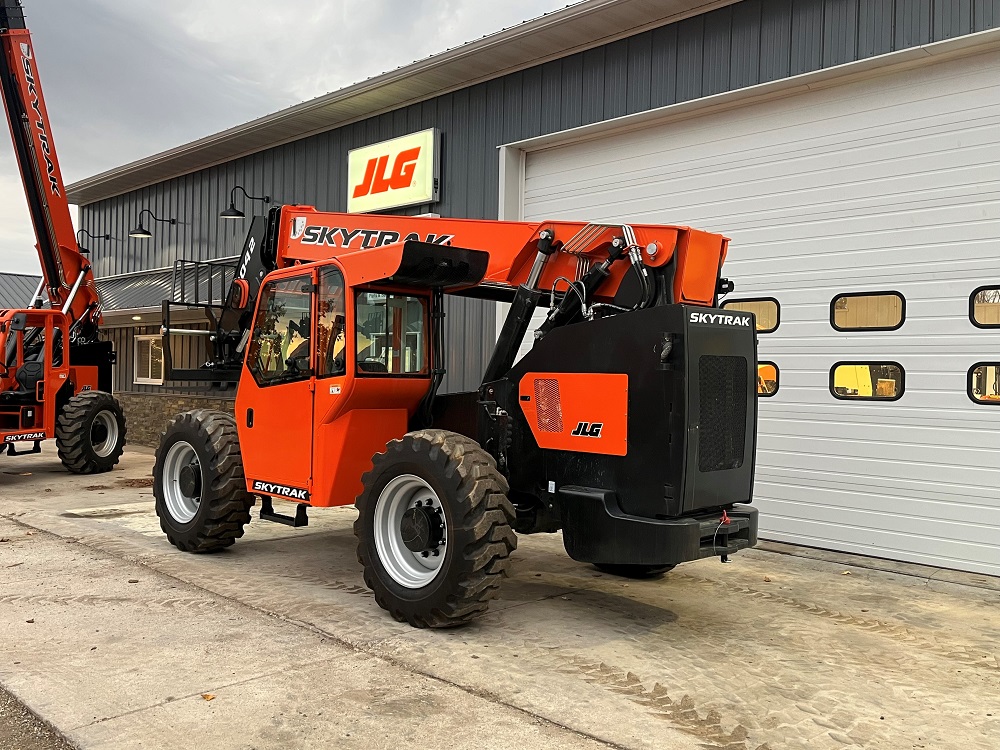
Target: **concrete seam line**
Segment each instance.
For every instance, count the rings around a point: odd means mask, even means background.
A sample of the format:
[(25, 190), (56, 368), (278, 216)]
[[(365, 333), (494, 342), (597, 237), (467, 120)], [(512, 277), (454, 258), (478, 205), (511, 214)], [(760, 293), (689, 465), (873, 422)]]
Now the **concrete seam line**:
[(175, 575), (158, 569), (142, 559), (95, 546), (70, 537), (65, 537), (16, 517), (0, 514), (0, 518), (8, 520), (17, 525), (58, 540), (80, 544), (100, 555), (140, 566), (156, 574), (224, 600), (235, 606), (308, 631), (326, 638), (351, 651), (397, 667), (411, 674), (417, 675), (482, 699), (553, 727), (565, 730), (576, 736), (596, 742), (614, 750), (634, 750), (627, 746), (572, 727), (511, 703), (488, 691), (463, 685), (412, 666), (392, 656), (378, 653), (372, 649), (348, 642), (339, 636), (313, 624), (285, 616), (214, 591), (197, 583), (185, 580)]
[[(134, 715), (149, 710), (199, 696), (210, 690), (213, 691), (250, 683), (263, 678), (288, 671), (288, 667), (261, 673), (250, 678), (208, 686), (208, 690), (202, 690), (164, 700), (117, 714), (104, 717), (72, 727), (72, 731), (82, 729), (124, 717)], [(290, 667), (295, 669), (314, 666), (339, 660), (350, 655), (345, 653), (333, 657), (295, 664)]]

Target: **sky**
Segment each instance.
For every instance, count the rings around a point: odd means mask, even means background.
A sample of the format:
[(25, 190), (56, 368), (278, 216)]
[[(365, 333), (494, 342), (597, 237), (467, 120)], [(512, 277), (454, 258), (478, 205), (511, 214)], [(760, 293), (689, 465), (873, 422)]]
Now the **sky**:
[[(287, 0), (282, 3), (246, 0), (22, 0), (64, 180), (69, 183), (302, 102), (566, 6), (571, 0)], [(7, 129), (0, 128), (0, 271), (40, 274), (34, 236)]]

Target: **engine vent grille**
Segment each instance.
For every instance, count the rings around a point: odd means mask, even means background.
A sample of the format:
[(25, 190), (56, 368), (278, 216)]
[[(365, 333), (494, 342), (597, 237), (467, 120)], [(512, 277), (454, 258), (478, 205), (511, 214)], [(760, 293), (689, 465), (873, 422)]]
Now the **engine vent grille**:
[(699, 443), (699, 472), (710, 472), (740, 467), (744, 461), (748, 391), (747, 358), (736, 356), (702, 355), (699, 360), (700, 420)]
[(548, 378), (536, 378), (534, 382), (534, 391), (538, 430), (546, 432), (561, 433), (563, 429), (563, 420), (559, 384), (558, 379)]

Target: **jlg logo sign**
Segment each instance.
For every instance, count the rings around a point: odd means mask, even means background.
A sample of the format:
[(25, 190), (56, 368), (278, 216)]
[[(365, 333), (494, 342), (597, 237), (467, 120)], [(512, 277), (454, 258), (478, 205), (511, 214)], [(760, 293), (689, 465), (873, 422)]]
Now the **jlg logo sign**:
[(349, 152), (348, 175), (348, 211), (353, 213), (374, 211), (410, 205), (428, 204), (439, 200), (439, 133), (433, 128)]
[(374, 194), (384, 193), (391, 189), (396, 190), (404, 189), (411, 186), (416, 165), (421, 151), (420, 146), (403, 151), (396, 155), (393, 165), (391, 174), (386, 174), (389, 156), (385, 155), (373, 158), (368, 161), (362, 183), (355, 187), (352, 195), (355, 199)]

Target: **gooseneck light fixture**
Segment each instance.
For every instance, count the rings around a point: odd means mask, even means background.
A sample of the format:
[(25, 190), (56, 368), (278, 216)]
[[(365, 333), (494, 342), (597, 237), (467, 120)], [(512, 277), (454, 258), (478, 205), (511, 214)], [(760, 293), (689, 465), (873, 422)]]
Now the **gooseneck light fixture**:
[(156, 222), (168, 223), (174, 226), (177, 222), (176, 218), (162, 219), (156, 217), (150, 209), (146, 208), (141, 210), (138, 216), (136, 228), (129, 231), (128, 236), (132, 238), (143, 239), (149, 239), (153, 235), (142, 225), (142, 218), (143, 214), (148, 214)]
[(84, 229), (81, 229), (76, 232), (76, 238), (78, 245), (78, 249), (80, 253), (86, 255), (90, 253), (89, 248), (85, 247), (80, 241), (80, 235), (83, 234), (95, 240), (111, 241), (111, 234), (95, 235)]
[(261, 201), (268, 205), (271, 201), (270, 196), (257, 197), (249, 195), (245, 189), (240, 185), (236, 185), (231, 191), (229, 208), (221, 212), (219, 218), (235, 220), (245, 218), (244, 212), (235, 207), (235, 196), (237, 190), (241, 191), (247, 200)]

